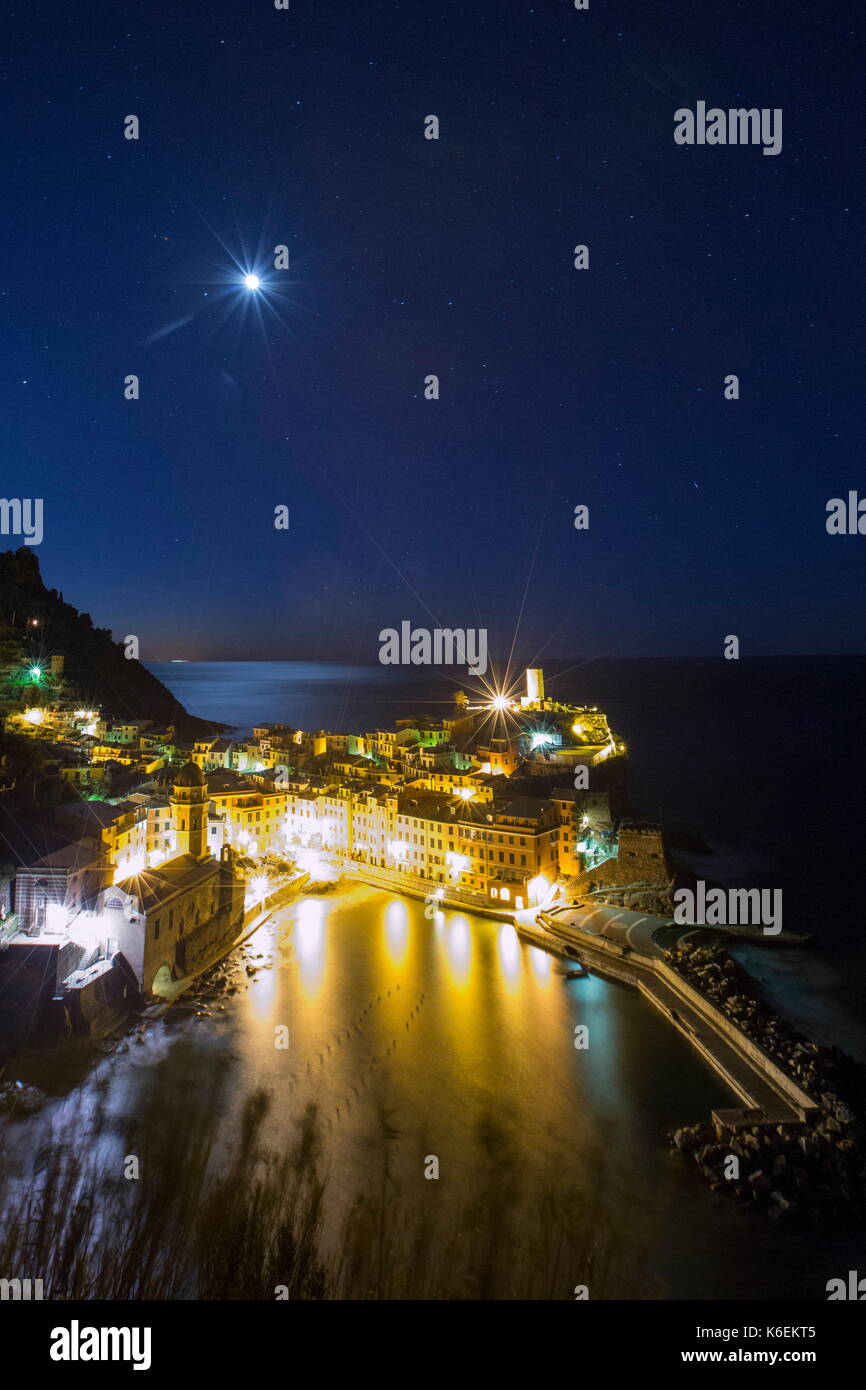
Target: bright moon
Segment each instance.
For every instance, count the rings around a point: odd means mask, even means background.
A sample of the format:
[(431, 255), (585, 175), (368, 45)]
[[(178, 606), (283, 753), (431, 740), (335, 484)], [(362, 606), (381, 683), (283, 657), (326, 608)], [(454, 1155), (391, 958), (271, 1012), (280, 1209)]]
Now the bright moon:
[(255, 290), (259, 288), (261, 283), (260, 278), (255, 274), (250, 273), (244, 277), (244, 284), (247, 289), (251, 290)]

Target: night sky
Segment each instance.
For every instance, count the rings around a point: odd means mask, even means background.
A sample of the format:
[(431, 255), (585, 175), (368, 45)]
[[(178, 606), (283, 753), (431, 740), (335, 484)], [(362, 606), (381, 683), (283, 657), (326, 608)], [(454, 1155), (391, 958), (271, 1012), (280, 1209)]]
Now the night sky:
[[(444, 3), (296, 0), (282, 13), (268, 0), (16, 5), (0, 46), (4, 191), (0, 368), (4, 497), (43, 497), (46, 537), (37, 552), (46, 582), (116, 635), (138, 634), (143, 658), (377, 658), (379, 628), (401, 624), (489, 628), (493, 656), (505, 656), (526, 594), (517, 648), (531, 656), (722, 654), (724, 636), (738, 633), (743, 653), (866, 651), (866, 537), (826, 535), (826, 501), (866, 485), (863, 466), (862, 4), (769, 0), (708, 4), (594, 0), (585, 14), (567, 0)], [(677, 147), (673, 111), (709, 105), (783, 108), (783, 152), (768, 158), (759, 147)], [(239, 284), (245, 270), (262, 274), (265, 290), (253, 296)], [(126, 374), (140, 375), (141, 400), (123, 400)], [(440, 375), (441, 400), (424, 400), (426, 374)], [(723, 399), (726, 374), (739, 374), (741, 400)], [(271, 269), (278, 243), (290, 247), (290, 270)], [(590, 270), (574, 270), (573, 247), (590, 246)], [(590, 530), (574, 530), (575, 505), (590, 506)], [(123, 139), (126, 115), (140, 117), (140, 140)], [(427, 114), (441, 121), (439, 142), (423, 138)], [(274, 507), (290, 508), (290, 530), (274, 529)]]

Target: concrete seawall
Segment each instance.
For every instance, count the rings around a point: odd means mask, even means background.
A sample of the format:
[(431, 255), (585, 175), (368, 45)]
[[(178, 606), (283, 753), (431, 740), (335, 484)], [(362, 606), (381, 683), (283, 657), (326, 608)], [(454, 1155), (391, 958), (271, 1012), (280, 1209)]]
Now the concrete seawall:
[[(550, 939), (572, 947), (587, 966), (599, 973), (635, 987), (673, 1024), (714, 1069), (742, 1103), (744, 1108), (714, 1112), (714, 1117), (731, 1126), (802, 1123), (820, 1111), (818, 1104), (758, 1044), (662, 959), (641, 955), (602, 938), (570, 929), (559, 921)], [(539, 930), (518, 925), (519, 931), (538, 944)]]
[(437, 884), (418, 877), (347, 860), (342, 868), (345, 877), (355, 879), (369, 886), (384, 888), (402, 895), (425, 900), (434, 893), (441, 894), (439, 901), (441, 906), (465, 911), (503, 921), (514, 922), (514, 909), (495, 906), (485, 898), (443, 883)]

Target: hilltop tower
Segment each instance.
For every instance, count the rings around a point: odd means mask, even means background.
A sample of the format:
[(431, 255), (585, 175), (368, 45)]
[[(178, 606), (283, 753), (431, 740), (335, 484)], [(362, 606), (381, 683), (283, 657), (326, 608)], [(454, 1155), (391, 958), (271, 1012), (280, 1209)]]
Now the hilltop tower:
[(201, 769), (190, 761), (179, 772), (174, 784), (170, 801), (172, 812), (172, 823), (176, 841), (176, 852), (178, 856), (188, 854), (200, 861), (208, 856), (205, 847), (208, 797), (206, 779)]
[(526, 668), (526, 703), (544, 702), (544, 676), (542, 668)]

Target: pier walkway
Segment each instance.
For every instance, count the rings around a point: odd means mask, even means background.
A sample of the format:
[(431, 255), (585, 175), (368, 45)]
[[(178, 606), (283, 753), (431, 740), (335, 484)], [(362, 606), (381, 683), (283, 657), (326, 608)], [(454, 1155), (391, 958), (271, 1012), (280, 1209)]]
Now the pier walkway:
[(541, 911), (533, 922), (531, 913), (517, 914), (515, 925), (519, 932), (541, 945), (545, 937), (566, 945), (593, 971), (636, 987), (678, 1029), (715, 1070), (742, 1103), (740, 1108), (714, 1111), (714, 1119), (735, 1128), (753, 1125), (800, 1124), (819, 1109), (814, 1100), (782, 1070), (776, 1061), (741, 1030), (739, 1026), (668, 965), (652, 937), (659, 928), (669, 925), (671, 920), (622, 910), (589, 907)]

